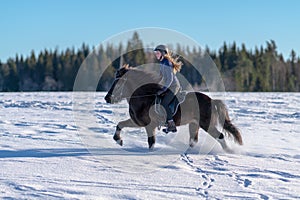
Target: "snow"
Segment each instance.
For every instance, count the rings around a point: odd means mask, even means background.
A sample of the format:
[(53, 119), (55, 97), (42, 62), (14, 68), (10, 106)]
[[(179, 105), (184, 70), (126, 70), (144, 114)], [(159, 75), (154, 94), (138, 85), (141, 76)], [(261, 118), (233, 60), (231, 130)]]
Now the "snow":
[[(144, 129), (123, 129), (122, 134), (125, 146), (121, 147), (112, 140), (116, 122), (127, 119), (128, 115), (126, 100), (114, 105), (106, 104), (103, 98), (106, 93), (0, 93), (0, 198), (5, 199), (242, 199), (295, 199), (300, 198), (300, 110), (300, 93), (226, 93), (223, 97), (235, 125), (241, 130), (245, 145), (240, 147), (229, 141), (235, 154), (226, 154), (218, 144), (201, 129), (199, 133), (199, 143), (192, 149), (188, 149), (188, 135), (186, 126), (180, 127), (177, 134), (173, 133), (167, 135), (161, 132), (157, 132), (157, 143), (153, 152), (149, 152), (147, 145), (147, 137)], [(208, 94), (213, 97), (219, 94)]]

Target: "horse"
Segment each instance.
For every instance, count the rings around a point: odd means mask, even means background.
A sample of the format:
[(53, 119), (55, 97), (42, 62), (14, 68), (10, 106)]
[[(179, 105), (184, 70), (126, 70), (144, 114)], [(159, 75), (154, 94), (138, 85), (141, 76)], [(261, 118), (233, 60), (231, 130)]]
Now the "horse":
[[(161, 89), (161, 85), (158, 84), (161, 78), (159, 74), (144, 70), (133, 68), (127, 65), (117, 70), (114, 80), (110, 89), (104, 98), (106, 102), (112, 104), (117, 103), (124, 99), (126, 99), (129, 106), (129, 112), (130, 118), (124, 121), (120, 121), (117, 125), (113, 138), (119, 145), (123, 146), (123, 141), (121, 137), (121, 130), (126, 127), (145, 127), (147, 133), (149, 149), (153, 149), (156, 141), (155, 134), (156, 127), (159, 127), (161, 120), (157, 115), (153, 108), (157, 97), (157, 92)], [(200, 128), (201, 128), (218, 141), (223, 149), (227, 152), (231, 152), (226, 143), (225, 140), (224, 134), (218, 130), (218, 125), (222, 127), (226, 135), (233, 137), (235, 143), (242, 145), (243, 143), (241, 134), (235, 125), (231, 122), (226, 105), (221, 100), (213, 99), (206, 95), (200, 92), (193, 91), (186, 94), (185, 99), (180, 105), (173, 117), (176, 126), (189, 125), (189, 146), (192, 147), (198, 142), (198, 133)]]

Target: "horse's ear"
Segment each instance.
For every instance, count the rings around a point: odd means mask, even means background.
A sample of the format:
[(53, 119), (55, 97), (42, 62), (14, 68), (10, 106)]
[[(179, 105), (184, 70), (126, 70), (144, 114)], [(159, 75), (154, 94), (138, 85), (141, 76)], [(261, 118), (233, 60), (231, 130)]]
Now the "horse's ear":
[(130, 68), (129, 65), (130, 64), (123, 64), (122, 68), (126, 69)]

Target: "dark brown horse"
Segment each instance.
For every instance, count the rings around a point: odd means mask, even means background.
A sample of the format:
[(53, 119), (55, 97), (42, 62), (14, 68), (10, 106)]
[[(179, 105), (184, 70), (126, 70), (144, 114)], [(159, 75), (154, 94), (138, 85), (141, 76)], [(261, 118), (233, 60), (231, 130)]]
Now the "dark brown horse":
[[(117, 71), (115, 79), (110, 89), (105, 97), (106, 103), (117, 103), (126, 98), (129, 105), (129, 109), (130, 119), (125, 120), (118, 123), (113, 139), (119, 144), (123, 144), (120, 134), (122, 129), (126, 127), (145, 127), (148, 137), (149, 149), (153, 148), (155, 143), (155, 130), (160, 124), (160, 120), (153, 108), (155, 102), (156, 96), (155, 94), (162, 88), (159, 84), (160, 77), (157, 74), (138, 69), (123, 67)], [(242, 138), (238, 129), (231, 123), (226, 106), (224, 104), (221, 100), (214, 100), (202, 93), (198, 92), (189, 92), (184, 101), (173, 117), (176, 125), (177, 126), (189, 124), (190, 142), (190, 146), (193, 147), (198, 141), (198, 132), (200, 127), (207, 132), (221, 144), (222, 148), (226, 151), (231, 151), (228, 148), (224, 139), (224, 134), (217, 129), (219, 124), (228, 136), (233, 136), (235, 142), (242, 145)]]

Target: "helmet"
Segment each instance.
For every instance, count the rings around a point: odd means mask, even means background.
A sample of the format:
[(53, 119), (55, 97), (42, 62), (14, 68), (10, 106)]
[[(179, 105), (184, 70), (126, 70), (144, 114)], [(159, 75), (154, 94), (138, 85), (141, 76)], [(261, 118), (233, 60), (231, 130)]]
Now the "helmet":
[(159, 45), (153, 50), (155, 51), (159, 51), (164, 55), (169, 53), (168, 47), (165, 45)]

